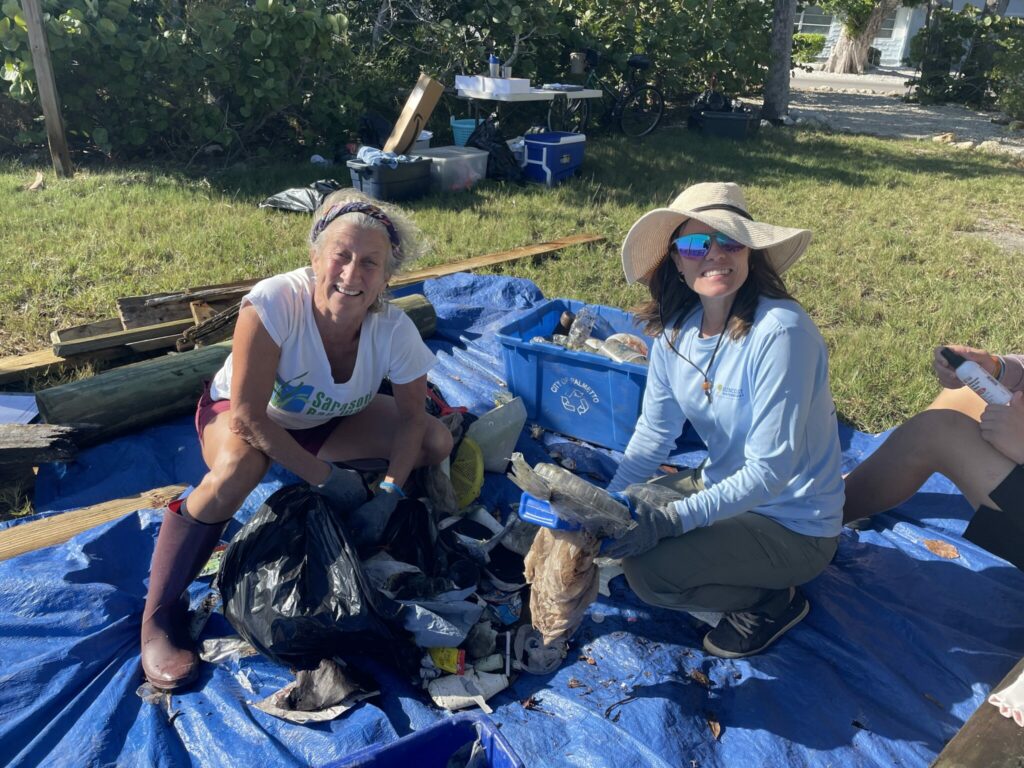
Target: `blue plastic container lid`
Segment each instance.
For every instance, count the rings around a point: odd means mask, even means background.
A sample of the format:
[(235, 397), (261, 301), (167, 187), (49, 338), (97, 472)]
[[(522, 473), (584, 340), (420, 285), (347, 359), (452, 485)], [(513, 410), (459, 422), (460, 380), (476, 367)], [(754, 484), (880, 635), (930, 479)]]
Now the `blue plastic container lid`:
[(552, 510), (548, 501), (538, 499), (527, 492), (522, 492), (518, 513), (521, 520), (537, 525), (553, 529), (566, 530), (580, 530), (580, 524), (571, 523), (561, 519)]

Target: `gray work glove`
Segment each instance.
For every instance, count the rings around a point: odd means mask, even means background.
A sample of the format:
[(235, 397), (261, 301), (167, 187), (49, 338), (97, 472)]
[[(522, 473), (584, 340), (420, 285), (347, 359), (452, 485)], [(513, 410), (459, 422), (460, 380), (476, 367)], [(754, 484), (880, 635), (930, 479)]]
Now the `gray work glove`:
[(330, 473), (325, 481), (318, 485), (311, 485), (312, 489), (326, 497), (343, 511), (351, 510), (364, 504), (370, 496), (369, 490), (361, 475), (357, 471), (350, 469), (342, 469), (330, 462)]
[(628, 486), (621, 494), (611, 494), (628, 506), (631, 514), (637, 525), (616, 539), (607, 539), (602, 542), (601, 555), (614, 558), (634, 557), (653, 549), (661, 539), (683, 535), (683, 523), (670, 505), (682, 495), (667, 487), (654, 484), (636, 484)]
[(349, 513), (346, 517), (355, 545), (359, 547), (378, 543), (386, 528), (391, 516), (402, 496), (397, 492), (381, 489), (371, 499)]

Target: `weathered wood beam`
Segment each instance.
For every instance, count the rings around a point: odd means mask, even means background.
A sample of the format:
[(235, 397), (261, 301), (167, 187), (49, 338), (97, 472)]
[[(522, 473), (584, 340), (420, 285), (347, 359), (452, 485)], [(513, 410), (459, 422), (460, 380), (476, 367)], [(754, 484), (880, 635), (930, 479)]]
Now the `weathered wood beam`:
[(46, 422), (52, 424), (89, 424), (80, 441), (82, 445), (94, 444), (148, 425), (192, 411), (202, 390), (202, 382), (212, 378), (230, 352), (230, 344), (225, 343), (187, 352), (164, 356), (107, 371), (96, 376), (42, 390), (36, 393), (40, 412)]
[(82, 338), (65, 340), (58, 335), (55, 341), (52, 334), (50, 340), (54, 340), (53, 349), (55, 355), (63, 357), (74, 355), (81, 355), (103, 349), (166, 337), (173, 337), (194, 324), (190, 314), (187, 318), (126, 330), (120, 330)]
[(4, 560), (26, 553), (65, 542), (78, 534), (107, 522), (144, 509), (159, 508), (178, 497), (187, 487), (183, 485), (170, 485), (145, 492), (132, 497), (120, 499), (29, 522), (0, 531), (0, 560)]
[[(1024, 763), (1024, 730), (1011, 719), (1004, 718), (994, 706), (985, 700), (959, 731), (948, 743), (932, 764), (930, 768), (1020, 768)], [(1018, 678), (1024, 671), (1023, 658), (993, 690), (999, 690)]]
[(64, 126), (48, 43), (42, 17), (39, 0), (21, 0), (28, 34), (35, 75), (45, 122), (52, 163), (57, 176), (71, 178), (74, 173), (66, 141)]
[(139, 296), (124, 297), (116, 299), (117, 312), (124, 328), (129, 329), (166, 322), (190, 316), (190, 302), (197, 300), (203, 300), (211, 304), (219, 302), (238, 302), (261, 278), (216, 285), (189, 288), (180, 292), (168, 293), (157, 293)]
[(52, 461), (63, 461), (71, 458), (78, 452), (75, 440), (77, 429), (69, 425), (33, 424), (0, 424), (0, 464), (21, 464), (33, 466)]

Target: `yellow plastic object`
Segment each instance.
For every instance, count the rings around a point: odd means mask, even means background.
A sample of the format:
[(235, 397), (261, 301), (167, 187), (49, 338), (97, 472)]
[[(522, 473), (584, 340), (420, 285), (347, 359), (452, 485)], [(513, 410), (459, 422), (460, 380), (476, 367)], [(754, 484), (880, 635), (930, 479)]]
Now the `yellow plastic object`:
[(476, 442), (467, 437), (462, 440), (450, 468), (450, 475), (457, 502), (460, 509), (466, 507), (478, 497), (484, 480), (484, 464), (482, 451)]

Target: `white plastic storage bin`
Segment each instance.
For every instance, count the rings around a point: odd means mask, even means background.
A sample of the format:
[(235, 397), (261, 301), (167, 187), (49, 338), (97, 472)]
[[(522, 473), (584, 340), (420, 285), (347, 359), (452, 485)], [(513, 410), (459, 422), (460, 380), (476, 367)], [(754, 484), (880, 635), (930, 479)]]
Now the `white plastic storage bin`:
[(431, 186), (437, 191), (457, 191), (470, 189), (481, 179), (486, 177), (488, 152), (476, 148), (461, 146), (444, 146), (416, 152), (417, 156), (431, 159)]

